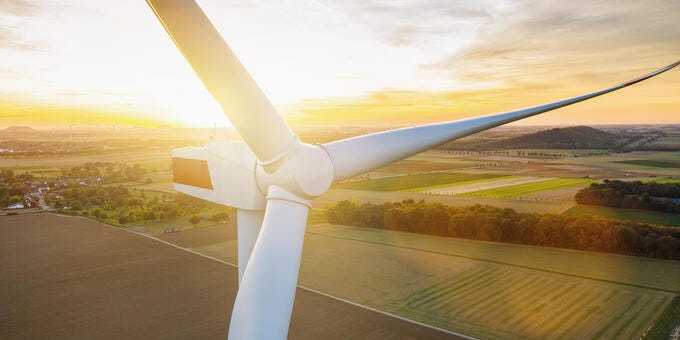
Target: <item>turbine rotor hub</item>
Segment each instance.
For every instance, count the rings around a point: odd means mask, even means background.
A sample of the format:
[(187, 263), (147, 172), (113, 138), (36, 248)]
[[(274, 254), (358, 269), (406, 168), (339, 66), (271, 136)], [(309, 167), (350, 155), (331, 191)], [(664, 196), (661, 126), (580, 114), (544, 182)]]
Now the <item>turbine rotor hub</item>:
[(255, 172), (256, 181), (261, 192), (266, 196), (272, 185), (282, 188), (306, 201), (325, 193), (333, 182), (333, 166), (330, 157), (322, 147), (297, 141), (275, 162), (258, 162)]

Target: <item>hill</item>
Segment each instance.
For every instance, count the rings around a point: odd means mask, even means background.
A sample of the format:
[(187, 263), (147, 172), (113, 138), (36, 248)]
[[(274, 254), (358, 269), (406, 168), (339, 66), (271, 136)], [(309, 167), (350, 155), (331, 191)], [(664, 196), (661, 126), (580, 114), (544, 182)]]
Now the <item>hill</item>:
[(33, 133), (38, 131), (28, 126), (11, 126), (4, 129), (0, 130), (0, 133)]
[(491, 150), (514, 149), (616, 149), (631, 142), (631, 139), (636, 137), (621, 136), (613, 134), (587, 126), (575, 126), (577, 127), (554, 128), (509, 138), (485, 139), (471, 139), (453, 142), (445, 145), (441, 148), (451, 150)]

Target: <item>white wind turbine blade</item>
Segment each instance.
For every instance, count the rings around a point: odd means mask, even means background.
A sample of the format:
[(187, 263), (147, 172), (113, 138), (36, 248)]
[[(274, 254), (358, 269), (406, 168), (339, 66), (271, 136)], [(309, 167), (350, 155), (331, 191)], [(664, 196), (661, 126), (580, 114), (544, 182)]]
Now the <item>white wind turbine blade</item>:
[(273, 162), (286, 153), (298, 140), (276, 111), (268, 99), (231, 50), (199, 6), (192, 0), (146, 0), (177, 46), (211, 94), (221, 106), (231, 122), (244, 140), (262, 163)]
[(478, 132), (518, 120), (563, 107), (605, 94), (631, 85), (647, 79), (664, 72), (680, 64), (679, 61), (649, 74), (607, 89), (551, 103), (513, 111), (454, 121), (399, 129), (381, 132), (350, 138), (325, 144), (323, 146), (330, 156), (334, 167), (334, 180), (336, 181), (352, 177), (386, 165), (453, 140)]
[[(220, 104), (236, 129), (259, 160), (259, 164), (264, 168), (273, 163), (278, 163), (275, 167), (266, 170), (264, 176), (268, 175), (285, 185), (299, 189), (299, 176), (288, 173), (275, 177), (282, 171), (293, 171), (300, 167), (285, 165), (286, 156), (306, 155), (309, 147), (302, 145), (276, 112), (272, 105), (226, 44), (197, 4), (191, 0), (147, 0), (154, 12), (203, 83)], [(310, 202), (276, 185), (270, 184), (262, 227), (258, 232), (257, 227), (260, 217), (256, 212), (239, 211), (239, 267), (240, 285), (233, 311), (229, 331), (229, 339), (284, 339), (287, 335), (294, 300), (305, 228)], [(324, 183), (330, 184), (330, 165), (326, 181), (311, 181), (312, 189)], [(284, 162), (280, 170), (278, 161)], [(319, 151), (329, 162), (324, 152)]]
[(229, 339), (285, 339), (288, 332), (296, 288), (307, 217), (310, 207), (301, 203), (299, 198), (274, 185), (269, 190), (267, 205), (262, 228), (245, 271), (234, 306), (229, 331)]
[(241, 209), (237, 209), (237, 241), (238, 261), (239, 283), (241, 282), (251, 254), (262, 226), (264, 217), (264, 211), (257, 211)]

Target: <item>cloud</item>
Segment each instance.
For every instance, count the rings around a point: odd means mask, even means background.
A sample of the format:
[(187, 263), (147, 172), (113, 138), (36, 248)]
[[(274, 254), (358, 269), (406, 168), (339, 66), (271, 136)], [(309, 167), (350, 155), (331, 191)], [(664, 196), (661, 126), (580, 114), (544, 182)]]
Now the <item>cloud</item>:
[(398, 2), (385, 0), (373, 1), (352, 0), (348, 1), (326, 1), (324, 6), (344, 15), (347, 21), (354, 25), (361, 25), (367, 27), (387, 42), (397, 46), (413, 46), (423, 48), (430, 48), (447, 49), (457, 45), (450, 42), (469, 39), (478, 27), (492, 19), (488, 9), (492, 7), (493, 2), (487, 1), (454, 1), (444, 0), (422, 1), (402, 1)]
[(555, 81), (593, 82), (621, 80), (620, 74), (636, 74), (642, 71), (672, 63), (680, 56), (680, 2), (674, 0), (630, 1), (609, 0), (605, 1), (573, 0), (567, 2), (554, 0), (537, 2), (521, 0), (495, 12), (493, 23), (482, 28), (475, 44), (440, 61), (424, 67), (447, 72), (453, 77), (466, 81), (520, 86), (531, 79), (548, 83)]
[(0, 9), (2, 9), (2, 12), (9, 14), (14, 15), (26, 16), (34, 14), (38, 11), (38, 6), (33, 3), (33, 2), (25, 0), (0, 0)]
[(39, 7), (30, 1), (22, 0), (0, 0), (0, 48), (17, 49), (31, 49), (38, 48), (38, 44), (24, 39), (21, 34), (22, 22), (26, 19), (31, 17), (39, 12)]

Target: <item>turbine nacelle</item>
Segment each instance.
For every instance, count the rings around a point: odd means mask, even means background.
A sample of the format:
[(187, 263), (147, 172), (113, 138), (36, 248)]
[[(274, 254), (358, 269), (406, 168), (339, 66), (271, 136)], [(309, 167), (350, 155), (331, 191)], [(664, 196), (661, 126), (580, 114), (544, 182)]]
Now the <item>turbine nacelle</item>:
[(173, 180), (175, 190), (196, 197), (212, 202), (244, 210), (265, 210), (265, 197), (259, 189), (255, 177), (255, 169), (257, 165), (257, 159), (248, 146), (242, 142), (214, 142), (207, 144), (203, 147), (194, 147), (174, 149), (172, 153), (173, 161)]
[(181, 148), (173, 150), (173, 178), (175, 190), (193, 196), (216, 203), (244, 210), (264, 210), (267, 196), (272, 195), (272, 185), (285, 190), (292, 194), (287, 198), (309, 206), (309, 200), (326, 192), (333, 181), (333, 166), (329, 156), (323, 147), (302, 143), (296, 138), (282, 155), (273, 161), (265, 163), (259, 162), (254, 154), (244, 142), (219, 142), (209, 143), (202, 147)]

